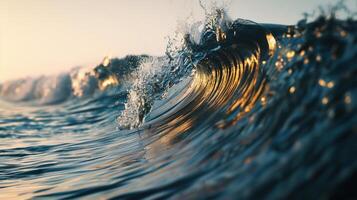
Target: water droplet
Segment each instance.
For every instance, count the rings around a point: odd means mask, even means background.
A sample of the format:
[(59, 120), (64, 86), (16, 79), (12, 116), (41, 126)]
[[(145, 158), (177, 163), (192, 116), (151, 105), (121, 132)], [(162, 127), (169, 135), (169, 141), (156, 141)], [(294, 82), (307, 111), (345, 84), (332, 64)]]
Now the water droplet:
[(261, 98), (261, 103), (263, 106), (266, 105), (266, 97), (264, 96), (262, 97)]
[(275, 65), (277, 70), (281, 71), (280, 70), (283, 68), (283, 63), (280, 61), (276, 61)]
[(322, 102), (322, 104), (326, 105), (329, 101), (330, 100), (326, 97), (323, 97)]
[(305, 51), (303, 49), (300, 53), (300, 56), (304, 56), (305, 55)]
[(250, 110), (249, 106), (248, 108), (247, 106), (244, 110), (245, 112), (249, 112)]
[(346, 37), (347, 36), (347, 32), (343, 30), (341, 30), (340, 33), (341, 37)]
[(327, 83), (327, 87), (329, 88), (333, 88), (334, 87), (334, 83), (335, 82), (331, 81)]
[(292, 51), (288, 51), (286, 55), (286, 56), (289, 60), (293, 58), (295, 55), (295, 51), (291, 50)]
[(319, 62), (323, 59), (322, 58), (321, 55), (317, 55), (316, 57), (316, 61)]
[(319, 82), (318, 82), (320, 86), (329, 88), (333, 88), (334, 86), (334, 82), (332, 81), (326, 82), (325, 80), (321, 79), (319, 79)]
[(352, 100), (351, 95), (349, 94), (345, 94), (344, 100), (345, 104), (351, 104)]
[(290, 76), (293, 72), (293, 70), (291, 69), (290, 70), (289, 68), (288, 73)]
[(320, 80), (318, 82), (320, 86), (325, 87), (326, 86), (326, 82), (322, 79), (318, 79)]
[(319, 38), (323, 35), (322, 34), (320, 31), (316, 31), (318, 32), (315, 32), (316, 37)]

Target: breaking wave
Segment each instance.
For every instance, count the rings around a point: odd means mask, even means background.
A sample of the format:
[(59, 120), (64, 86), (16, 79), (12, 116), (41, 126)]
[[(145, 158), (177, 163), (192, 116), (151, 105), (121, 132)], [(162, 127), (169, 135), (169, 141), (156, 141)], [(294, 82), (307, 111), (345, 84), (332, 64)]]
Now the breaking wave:
[(1, 84), (0, 91), (0, 196), (5, 198), (38, 199), (44, 198), (67, 199), (85, 198), (132, 199), (148, 198), (153, 199), (167, 198), (180, 199), (217, 198), (259, 199), (306, 198), (339, 199), (355, 195), (353, 188), (357, 167), (354, 151), (357, 138), (355, 125), (357, 121), (356, 113), (357, 35), (357, 24), (354, 18), (338, 19), (333, 15), (322, 15), (311, 21), (304, 19), (293, 26), (255, 23), (247, 20), (230, 20), (221, 8), (208, 13), (205, 21), (194, 23), (186, 30), (170, 39), (165, 56), (131, 55), (121, 58), (105, 58), (101, 64), (92, 68), (76, 68), (67, 73), (11, 81)]

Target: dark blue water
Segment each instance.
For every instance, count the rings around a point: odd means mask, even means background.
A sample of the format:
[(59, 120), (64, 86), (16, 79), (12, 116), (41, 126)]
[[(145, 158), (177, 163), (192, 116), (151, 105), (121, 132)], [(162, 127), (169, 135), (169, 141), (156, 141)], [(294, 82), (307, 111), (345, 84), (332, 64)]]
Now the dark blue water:
[(47, 77), (30, 78), (3, 83), (0, 87), (1, 100), (0, 105), (0, 199), (164, 199), (168, 198), (177, 199), (341, 199), (357, 197), (354, 188), (357, 169), (356, 101), (357, 97), (357, 23), (354, 19), (339, 20), (330, 16), (322, 16), (310, 22), (302, 20), (295, 26), (259, 24), (243, 20), (229, 21), (219, 9), (216, 14), (208, 18), (198, 40), (192, 33), (183, 34), (183, 44), (177, 47), (170, 43), (166, 56), (154, 57), (143, 55), (113, 59), (107, 58), (96, 68), (77, 68), (68, 73)]

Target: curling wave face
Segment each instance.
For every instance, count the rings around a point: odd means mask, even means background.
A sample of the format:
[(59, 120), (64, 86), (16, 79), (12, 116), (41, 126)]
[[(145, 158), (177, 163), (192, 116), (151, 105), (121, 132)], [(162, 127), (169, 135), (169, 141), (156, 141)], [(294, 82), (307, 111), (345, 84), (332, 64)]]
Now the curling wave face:
[(77, 68), (66, 74), (7, 82), (1, 85), (0, 122), (0, 197), (21, 199), (34, 198), (113, 198), (124, 199), (157, 198), (189, 199), (205, 198), (274, 199), (294, 197), (299, 198), (340, 198), (351, 195), (353, 182), (356, 175), (357, 164), (352, 151), (356, 142), (356, 79), (356, 20), (338, 20), (333, 17), (321, 17), (310, 23), (302, 20), (297, 26), (258, 24), (243, 20), (230, 21), (220, 9), (216, 13), (207, 19), (199, 38), (191, 34), (183, 34), (183, 45), (163, 57), (139, 56), (130, 56), (120, 59), (105, 58), (102, 64), (94, 68)]

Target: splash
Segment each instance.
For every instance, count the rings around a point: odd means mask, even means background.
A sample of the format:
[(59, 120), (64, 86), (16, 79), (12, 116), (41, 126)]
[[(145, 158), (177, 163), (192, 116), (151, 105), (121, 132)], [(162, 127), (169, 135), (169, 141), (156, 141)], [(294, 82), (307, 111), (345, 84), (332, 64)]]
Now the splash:
[(128, 101), (125, 105), (125, 109), (119, 118), (117, 119), (121, 128), (134, 128), (139, 126), (143, 121), (146, 114), (148, 114), (152, 106), (156, 94), (163, 90), (163, 83), (169, 80), (162, 80), (167, 76), (167, 72), (168, 60), (165, 58), (153, 58), (153, 57), (142, 61), (140, 65), (139, 69), (132, 74), (132, 86), (129, 92), (128, 97)]
[[(126, 104), (124, 112), (118, 117), (118, 121), (121, 128), (136, 128), (144, 122), (145, 117), (150, 111), (154, 101), (160, 99), (169, 88), (178, 83), (188, 76), (193, 76), (195, 73), (195, 66), (200, 58), (205, 56), (206, 52), (202, 52), (199, 56), (196, 51), (199, 46), (208, 44), (214, 34), (219, 43), (225, 36), (224, 31), (228, 30), (231, 24), (231, 20), (227, 16), (224, 10), (214, 7), (214, 12), (206, 12), (206, 17), (204, 21), (199, 21), (195, 22), (191, 21), (184, 26), (180, 26), (173, 37), (169, 38), (168, 44), (165, 57), (149, 59), (142, 63), (140, 68), (132, 75), (134, 80), (133, 85), (129, 92), (128, 101)], [(194, 59), (194, 53), (196, 57)]]

